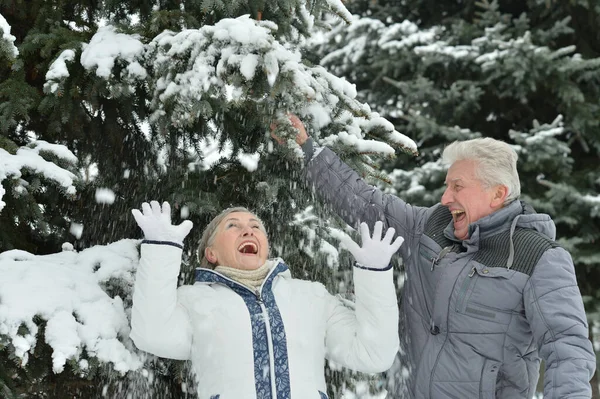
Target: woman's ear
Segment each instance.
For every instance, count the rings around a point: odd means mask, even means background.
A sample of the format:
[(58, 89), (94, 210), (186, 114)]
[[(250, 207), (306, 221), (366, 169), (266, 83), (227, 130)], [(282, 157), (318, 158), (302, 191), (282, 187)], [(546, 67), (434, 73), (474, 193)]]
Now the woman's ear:
[(209, 247), (206, 247), (204, 253), (205, 251), (205, 258), (211, 263), (216, 263), (217, 259), (216, 253)]

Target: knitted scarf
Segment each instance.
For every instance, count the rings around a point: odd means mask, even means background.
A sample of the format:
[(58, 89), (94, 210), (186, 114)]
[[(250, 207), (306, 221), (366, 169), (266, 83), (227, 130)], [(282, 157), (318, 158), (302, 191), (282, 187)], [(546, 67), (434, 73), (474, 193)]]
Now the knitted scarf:
[(243, 285), (256, 291), (259, 289), (270, 270), (269, 262), (266, 262), (265, 264), (257, 269), (251, 270), (243, 270), (226, 266), (218, 266), (213, 270)]

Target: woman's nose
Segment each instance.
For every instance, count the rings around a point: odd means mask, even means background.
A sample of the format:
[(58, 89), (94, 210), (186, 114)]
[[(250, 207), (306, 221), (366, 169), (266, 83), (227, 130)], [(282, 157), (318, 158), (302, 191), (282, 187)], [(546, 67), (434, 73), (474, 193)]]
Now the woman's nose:
[(253, 235), (253, 230), (251, 226), (244, 226), (242, 231), (242, 235), (245, 236), (249, 235)]

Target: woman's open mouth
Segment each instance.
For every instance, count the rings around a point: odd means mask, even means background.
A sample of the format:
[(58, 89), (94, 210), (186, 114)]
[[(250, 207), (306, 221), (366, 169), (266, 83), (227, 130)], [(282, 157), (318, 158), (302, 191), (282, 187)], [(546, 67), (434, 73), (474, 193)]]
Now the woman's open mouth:
[(242, 243), (241, 243), (239, 247), (238, 246), (238, 251), (243, 254), (257, 254), (258, 252), (258, 248), (256, 244), (253, 242), (247, 241)]

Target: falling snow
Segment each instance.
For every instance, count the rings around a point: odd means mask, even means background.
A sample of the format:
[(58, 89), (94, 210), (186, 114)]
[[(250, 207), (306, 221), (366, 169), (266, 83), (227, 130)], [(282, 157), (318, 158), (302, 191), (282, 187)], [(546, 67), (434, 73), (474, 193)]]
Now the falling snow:
[(101, 204), (109, 204), (109, 205), (114, 203), (116, 198), (115, 194), (112, 189), (106, 188), (97, 188), (95, 193), (95, 197), (96, 203)]

